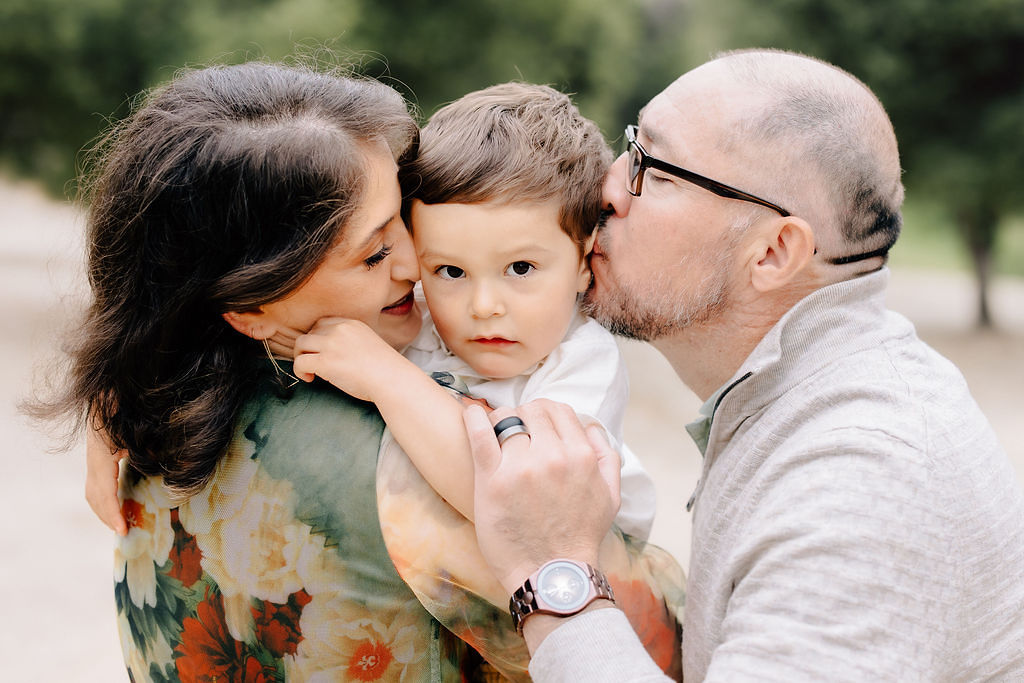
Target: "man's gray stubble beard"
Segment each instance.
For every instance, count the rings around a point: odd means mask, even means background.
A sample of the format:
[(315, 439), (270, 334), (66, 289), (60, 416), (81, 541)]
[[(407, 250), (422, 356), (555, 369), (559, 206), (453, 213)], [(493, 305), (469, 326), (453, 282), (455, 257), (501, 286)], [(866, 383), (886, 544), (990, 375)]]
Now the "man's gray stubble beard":
[[(581, 311), (595, 319), (614, 334), (636, 340), (649, 342), (669, 334), (707, 323), (717, 317), (727, 308), (729, 300), (729, 265), (733, 259), (734, 245), (728, 240), (718, 251), (706, 276), (692, 292), (674, 292), (670, 286), (666, 274), (659, 273), (646, 283), (642, 295), (637, 293), (635, 283), (619, 284), (600, 301), (595, 300), (593, 286), (585, 293)], [(691, 259), (698, 262), (707, 258), (702, 252)]]

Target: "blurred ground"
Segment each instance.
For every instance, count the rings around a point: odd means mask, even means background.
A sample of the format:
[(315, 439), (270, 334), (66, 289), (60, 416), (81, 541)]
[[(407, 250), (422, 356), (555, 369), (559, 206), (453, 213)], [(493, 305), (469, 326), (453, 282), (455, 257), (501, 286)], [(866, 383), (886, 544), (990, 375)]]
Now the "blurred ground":
[[(52, 440), (29, 426), (14, 406), (41, 377), (33, 377), (33, 367), (52, 355), (54, 337), (81, 293), (81, 219), (71, 207), (44, 199), (34, 188), (0, 181), (0, 431), (6, 446), (0, 464), (0, 531), (3, 550), (0, 577), (4, 618), (0, 630), (0, 659), (3, 663), (3, 681), (124, 681), (112, 599), (111, 536), (92, 515), (82, 496), (84, 466), (81, 447), (56, 455), (45, 452)], [(921, 336), (962, 368), (974, 394), (994, 426), (1024, 483), (1024, 393), (1024, 280), (998, 280), (993, 291), (993, 309), (1000, 331), (980, 334), (971, 331), (973, 300), (971, 281), (963, 275), (898, 271), (892, 275), (891, 307), (909, 316), (918, 326)], [(699, 455), (682, 426), (695, 415), (700, 402), (682, 386), (661, 356), (645, 345), (622, 342), (632, 376), (633, 397), (627, 417), (626, 438), (651, 471), (659, 490), (659, 513), (653, 538), (685, 563), (689, 550), (689, 521), (683, 508), (698, 477)]]

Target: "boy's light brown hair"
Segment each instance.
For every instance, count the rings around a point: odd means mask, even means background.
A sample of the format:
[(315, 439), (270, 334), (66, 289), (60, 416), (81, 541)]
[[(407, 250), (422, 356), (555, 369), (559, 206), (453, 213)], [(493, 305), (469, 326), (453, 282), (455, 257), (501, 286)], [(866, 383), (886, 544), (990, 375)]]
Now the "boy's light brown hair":
[(600, 216), (602, 182), (613, 156), (596, 124), (582, 116), (568, 96), (548, 86), (511, 82), (472, 92), (436, 111), (421, 132), (418, 156), (403, 171), (404, 194), (429, 204), (497, 202), (501, 203), (542, 202), (554, 199), (560, 204), (559, 223), (563, 230), (583, 249)]

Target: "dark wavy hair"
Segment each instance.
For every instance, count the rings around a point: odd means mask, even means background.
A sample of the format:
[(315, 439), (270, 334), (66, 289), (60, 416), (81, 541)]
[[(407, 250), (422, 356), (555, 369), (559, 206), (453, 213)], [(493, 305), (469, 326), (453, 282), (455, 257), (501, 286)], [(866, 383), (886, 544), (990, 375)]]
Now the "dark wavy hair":
[(59, 396), (43, 410), (49, 417), (72, 417), (76, 432), (86, 420), (105, 429), (115, 447), (127, 449), (129, 467), (140, 475), (161, 475), (169, 489), (186, 495), (207, 483), (230, 440), (240, 408), (253, 392), (260, 365), (252, 340), (234, 331), (221, 317), (224, 312), (250, 310), (285, 297), (313, 275), (359, 205), (365, 162), (364, 142), (384, 139), (397, 160), (416, 146), (417, 129), (400, 94), (378, 82), (263, 62), (186, 71), (146, 97), (132, 115), (114, 127), (92, 153), (91, 178), (84, 195), (88, 203), (88, 275), (92, 298), (83, 323), (68, 342), (69, 374)]

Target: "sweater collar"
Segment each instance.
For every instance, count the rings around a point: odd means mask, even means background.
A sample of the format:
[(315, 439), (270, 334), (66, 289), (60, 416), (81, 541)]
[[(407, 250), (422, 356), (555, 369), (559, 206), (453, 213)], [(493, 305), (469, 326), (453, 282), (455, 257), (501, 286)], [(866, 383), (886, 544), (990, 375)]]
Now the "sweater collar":
[[(888, 268), (816, 290), (793, 306), (766, 334), (732, 377), (715, 392), (701, 408), (701, 416), (686, 428), (703, 454), (711, 438), (712, 424), (716, 426), (716, 435), (731, 434), (745, 418), (763, 408), (800, 381), (819, 371), (837, 357), (881, 341), (877, 336), (864, 332), (883, 329), (882, 320), (886, 314), (885, 295), (890, 273)], [(722, 405), (727, 406), (727, 417), (722, 417)]]

